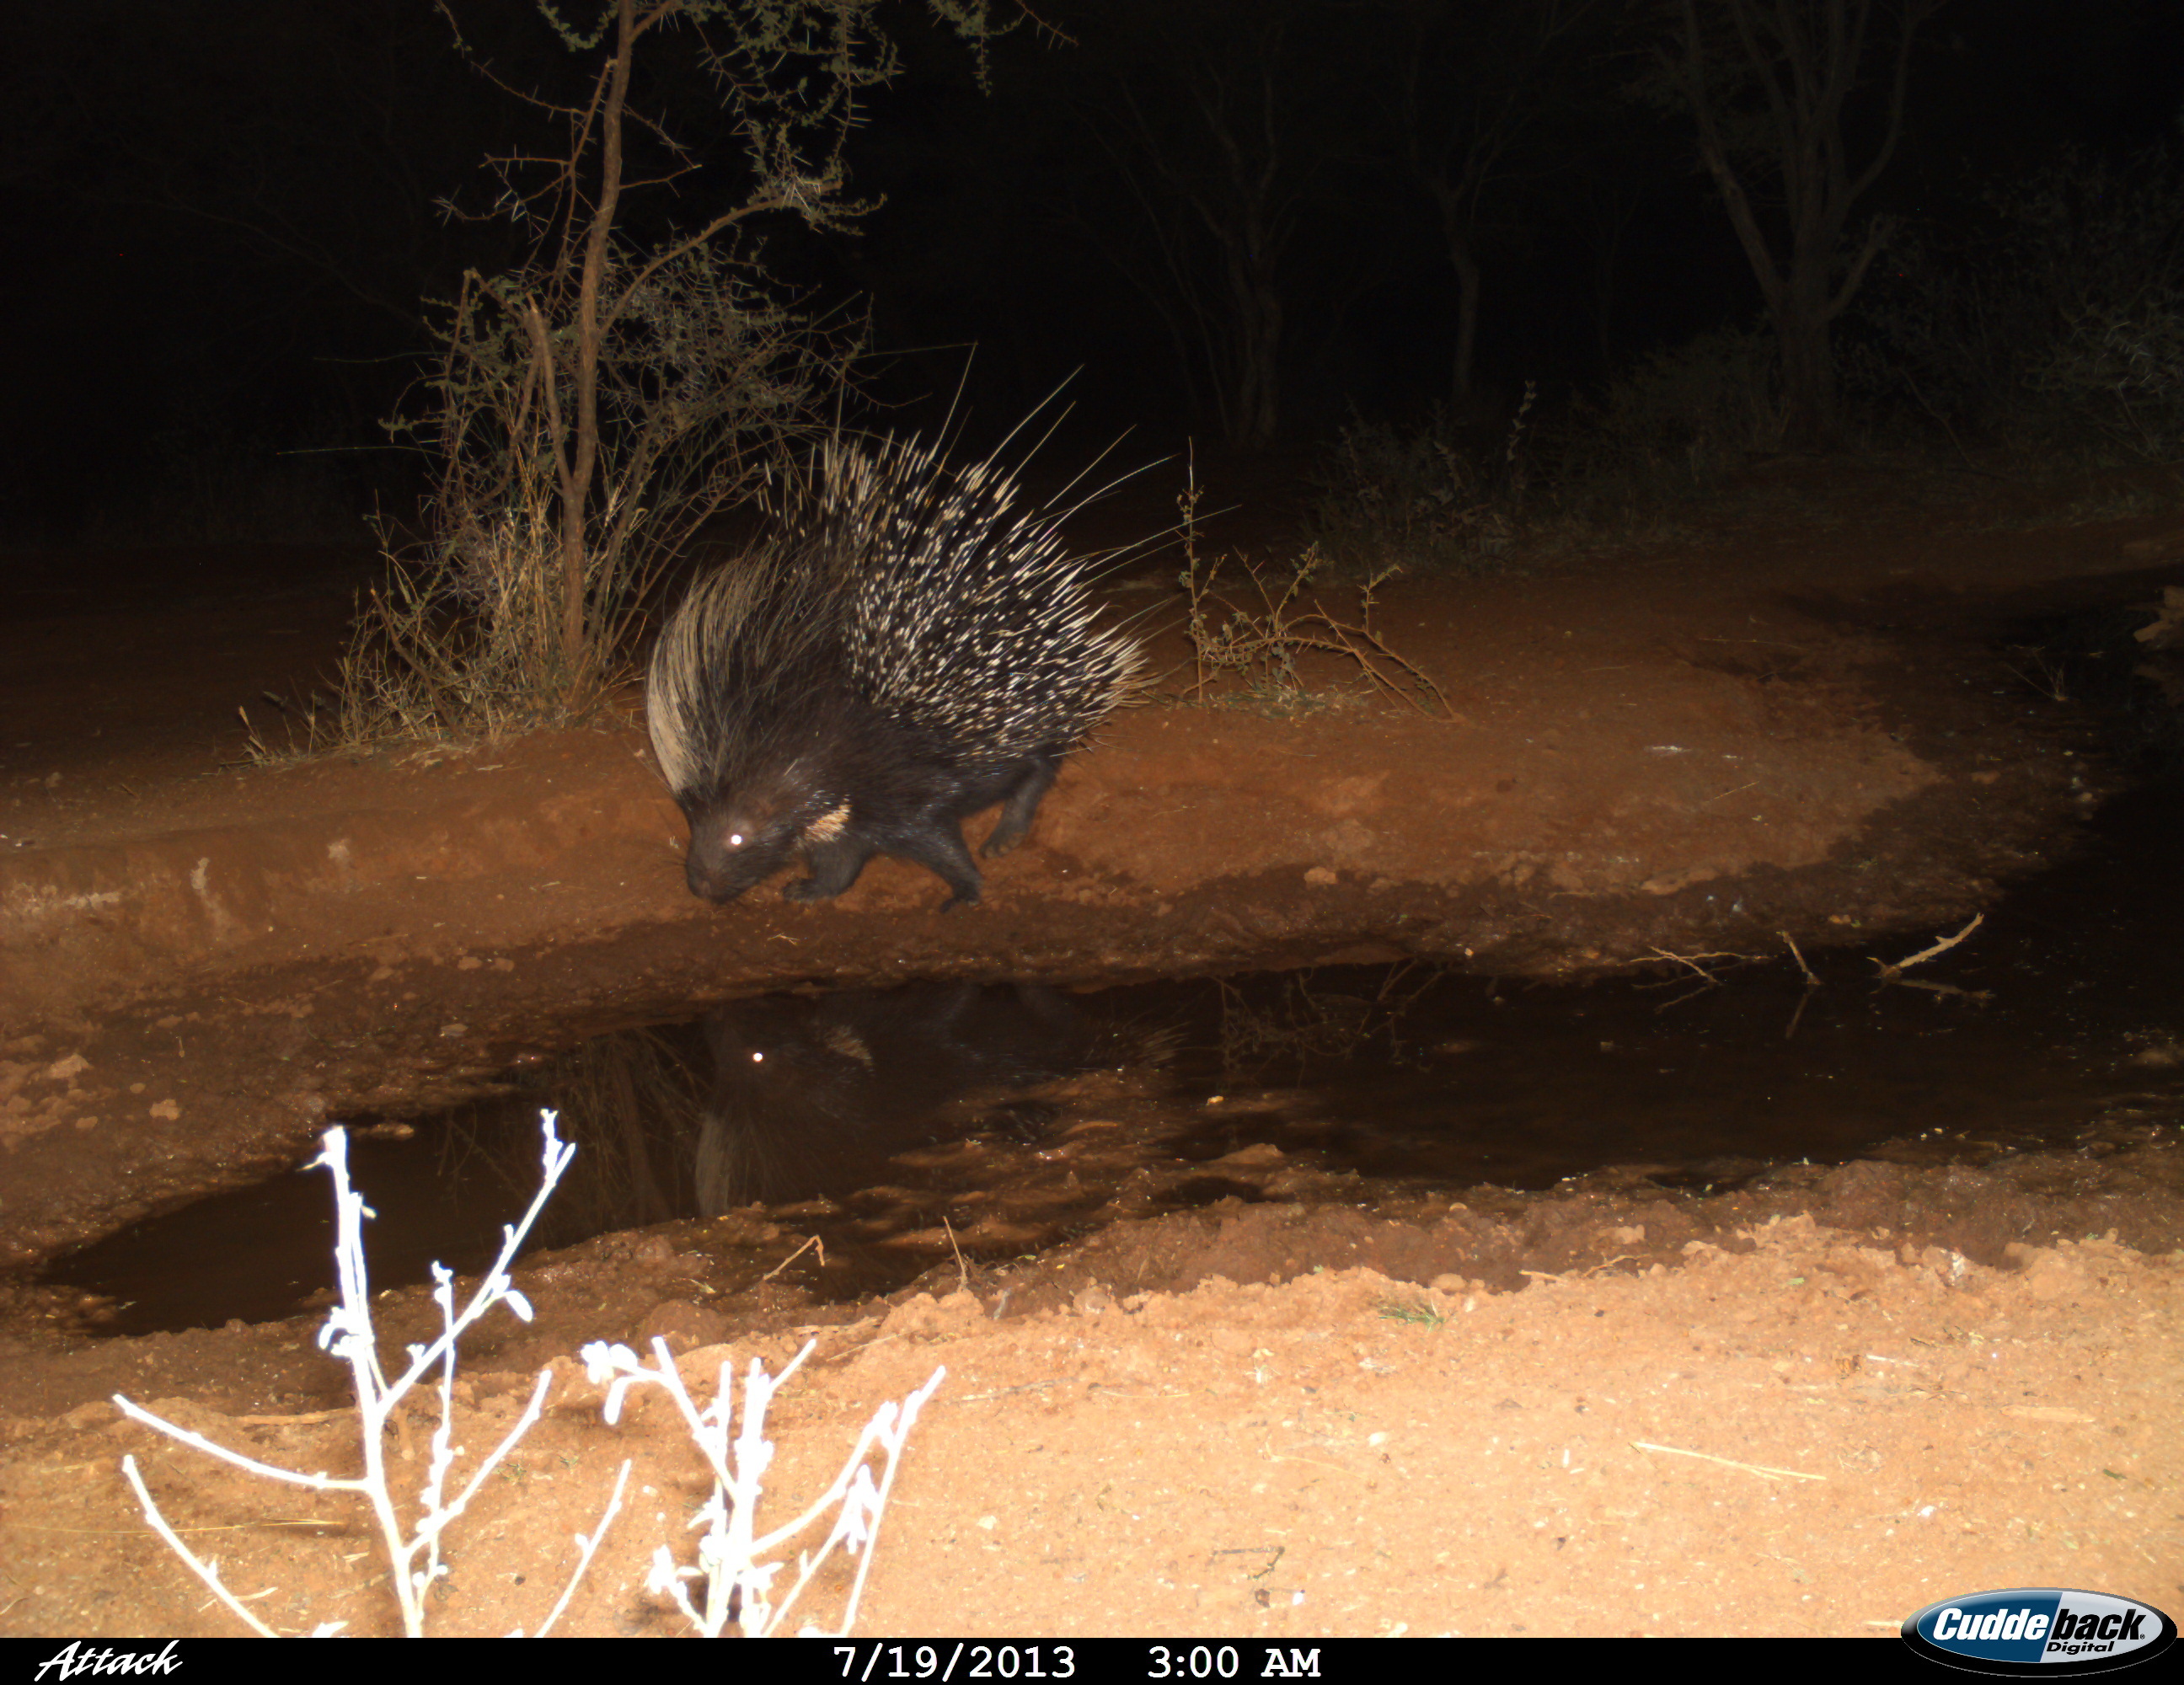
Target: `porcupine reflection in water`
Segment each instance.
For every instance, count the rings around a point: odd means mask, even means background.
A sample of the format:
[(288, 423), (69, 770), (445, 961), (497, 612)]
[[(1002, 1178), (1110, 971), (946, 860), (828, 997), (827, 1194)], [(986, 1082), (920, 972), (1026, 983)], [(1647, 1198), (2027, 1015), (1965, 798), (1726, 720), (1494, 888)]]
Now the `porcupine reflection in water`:
[(603, 1035), (524, 1074), (513, 1093), (448, 1114), (443, 1169), (473, 1190), (490, 1180), (496, 1201), (458, 1194), (465, 1215), (493, 1213), (492, 1235), (535, 1187), (538, 1108), (555, 1108), (561, 1134), (580, 1148), (537, 1232), (536, 1246), (552, 1249), (604, 1232), (761, 1204), (782, 1207), (818, 1199), (846, 1204), (868, 1188), (919, 1184), (919, 1172), (891, 1161), (902, 1154), (981, 1135), (1022, 1145), (1066, 1125), (1061, 1106), (1037, 1091), (1095, 1069), (1163, 1062), (1170, 1038), (1084, 1012), (1057, 990), (1031, 986), (926, 983), (810, 998), (774, 994), (731, 1003), (695, 1023)]
[[(1172, 1051), (1168, 1035), (1087, 1011), (1051, 988), (933, 983), (810, 998), (775, 995), (733, 1003), (695, 1022), (612, 1032), (510, 1073), (493, 1095), (465, 1103), (417, 1125), (350, 1115), (352, 1171), (376, 1215), (364, 1232), (375, 1288), (422, 1282), (434, 1261), (465, 1273), (484, 1266), (537, 1189), (539, 1109), (557, 1110), (560, 1136), (580, 1148), (532, 1235), (532, 1250), (552, 1250), (604, 1234), (763, 1202), (777, 1207), (822, 1199), (850, 1204), (865, 1189), (891, 1189), (878, 1229), (927, 1224), (924, 1175), (894, 1155), (980, 1134), (1028, 1143), (1068, 1126), (1061, 1104), (1038, 1092), (1108, 1066), (1160, 1065)], [(322, 1171), (298, 1170), (146, 1221), (54, 1262), (45, 1276), (112, 1300), (92, 1321), (102, 1332), (134, 1334), (290, 1315), (332, 1287), (330, 1203)], [(830, 1254), (854, 1237), (822, 1221)], [(875, 1264), (877, 1281), (900, 1267)]]
[(1088, 1020), (1060, 993), (1044, 987), (933, 984), (882, 992), (850, 992), (807, 1001), (777, 997), (736, 1004), (711, 1015), (705, 1029), (715, 1065), (715, 1084), (697, 1130), (692, 1171), (698, 1210), (709, 1215), (755, 1201), (773, 1204), (850, 1195), (883, 1175), (890, 1158), (937, 1142), (993, 1132), (1022, 1143), (1039, 1138), (1060, 1117), (1057, 1106), (1022, 1092), (1045, 1082), (1144, 1055), (1116, 1031)]
[[(936, 1260), (928, 1240), (943, 1213), (1032, 1216), (1011, 1255), (1098, 1222), (1105, 1211), (1173, 1210), (1248, 1192), (1217, 1166), (1225, 1154), (1272, 1145), (1295, 1164), (1355, 1176), (1344, 1202), (1494, 1185), (1537, 1189), (1600, 1165), (1637, 1166), (1657, 1184), (1724, 1187), (1785, 1160), (1951, 1163), (2045, 1145), (2094, 1158), (2184, 1120), (2184, 899), (2170, 893), (2184, 787), (2171, 782), (2111, 803), (2065, 864), (2012, 894), (1974, 935), (1915, 974), (1957, 993), (1875, 987), (1875, 962), (1903, 959), (1919, 938), (1805, 956), (1825, 986), (1810, 989), (1782, 959), (1702, 982), (1685, 974), (1532, 987), (1401, 965), (1132, 986), (1092, 997), (941, 984), (807, 1001), (778, 996), (740, 1003), (706, 1022), (616, 1033), (510, 1076), (497, 1095), (419, 1124), (365, 1128), (351, 1165), (379, 1218), (365, 1228), (377, 1287), (423, 1281), (430, 1260), (475, 1271), (536, 1188), (538, 1107), (553, 1105), (582, 1148), (547, 1214), (547, 1248), (696, 1212), (701, 1142), (711, 1209), (772, 1196), (785, 1232), (824, 1237), (829, 1293), (891, 1287)], [(46, 1276), (129, 1304), (100, 1326), (123, 1334), (286, 1315), (330, 1282), (328, 1200), (323, 1172), (285, 1176), (146, 1221), (57, 1263)], [(1034, 1132), (1050, 1099), (1067, 1108), (1039, 1140), (1085, 1147), (1081, 1159), (1024, 1165), (1021, 1149), (898, 1155), (953, 1132)], [(844, 1212), (779, 1210), (798, 1191), (833, 1189)], [(1162, 1093), (1095, 1071), (1158, 1065)], [(752, 1074), (755, 1051), (809, 1083)], [(744, 1068), (723, 1082), (715, 1046), (738, 1049)]]

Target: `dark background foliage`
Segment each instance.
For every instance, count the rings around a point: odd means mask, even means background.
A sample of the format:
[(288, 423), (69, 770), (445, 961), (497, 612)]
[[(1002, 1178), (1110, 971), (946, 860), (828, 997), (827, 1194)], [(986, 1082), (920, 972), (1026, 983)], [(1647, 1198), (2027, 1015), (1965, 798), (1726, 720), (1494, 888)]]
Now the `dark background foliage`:
[[(1434, 405), (1503, 417), (1527, 380), (1551, 408), (1705, 329), (1757, 322), (1760, 295), (1682, 114), (1644, 86), (1675, 8), (1529, 0), (1057, 0), (983, 53), (907, 3), (874, 14), (902, 52), (902, 74), (875, 94), (851, 148), (852, 192), (881, 203), (854, 231), (815, 234), (787, 220), (769, 232), (766, 264), (814, 309), (870, 312), (869, 396), (921, 422), (964, 381), (974, 416), (1013, 419), (1067, 379), (1080, 411), (1164, 447), (1190, 433), (1254, 446), (1323, 437), (1350, 414), (1420, 418)], [(448, 21), (423, 0), (75, 0), (20, 12), (10, 28), (0, 160), (12, 211), (5, 319), (12, 325), (0, 528), (58, 532), (148, 494), (177, 498), (220, 464), (307, 450), (349, 499), (401, 495), (405, 470), (378, 431), (430, 346), (425, 300), (450, 297), (465, 267), (502, 268), (517, 258), (506, 224), (447, 220), (437, 206), (489, 192), (481, 159), (557, 138), (455, 52)], [(1916, 38), (1903, 143), (1852, 223), (1886, 213), (1919, 237), (1898, 248), (1929, 267), (1992, 225), (1996, 189), (2070, 158), (2128, 181), (2174, 165), (2184, 98), (2184, 10), (2168, 0), (1956, 0)], [(569, 94), (583, 72), (528, 0), (458, 0), (468, 42), (510, 83)], [(724, 175), (739, 167), (684, 38), (669, 37), (639, 65), (645, 97)], [(1475, 348), (1462, 355), (1458, 240), (1474, 266)], [(1854, 144), (1879, 121), (1881, 74), (1852, 101), (1845, 125)], [(672, 195), (632, 207), (631, 234), (677, 214)]]

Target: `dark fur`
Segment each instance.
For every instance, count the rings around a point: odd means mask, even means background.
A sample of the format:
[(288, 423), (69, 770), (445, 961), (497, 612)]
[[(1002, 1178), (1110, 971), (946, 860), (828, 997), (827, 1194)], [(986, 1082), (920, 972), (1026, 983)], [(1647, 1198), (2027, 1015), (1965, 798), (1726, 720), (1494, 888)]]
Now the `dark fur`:
[(692, 831), (686, 873), (694, 893), (724, 904), (801, 857), (810, 874), (785, 887), (789, 899), (827, 899), (848, 889), (875, 853), (924, 865), (950, 886), (949, 907), (978, 903), (983, 882), (961, 834), (966, 819), (999, 803), (1003, 809), (981, 853), (996, 856), (1022, 839), (1065, 755), (1119, 696), (1137, 658), (1125, 640), (1091, 630), (1080, 564), (1061, 558), (1045, 518), (1018, 514), (1006, 476), (944, 476), (928, 453), (889, 443), (877, 456), (835, 454), (829, 464), (852, 489), (830, 499), (824, 487), (793, 514), (784, 537), (700, 582), (671, 619), (653, 660), (649, 702), (655, 749)]
[[(961, 835), (963, 820), (1000, 801), (1005, 811), (980, 852), (997, 856), (1021, 840), (1057, 770), (1067, 745), (996, 765), (966, 765), (923, 734), (824, 682), (816, 682), (803, 704), (779, 718), (784, 732), (802, 736), (810, 747), (781, 770), (757, 770), (735, 784), (681, 798), (693, 832), (685, 871), (693, 893), (719, 903), (731, 901), (800, 856), (810, 874), (785, 886), (784, 895), (798, 901), (830, 898), (850, 888), (874, 854), (886, 854), (928, 866), (951, 888), (950, 907), (979, 902), (983, 881)], [(846, 809), (835, 833), (827, 822)]]

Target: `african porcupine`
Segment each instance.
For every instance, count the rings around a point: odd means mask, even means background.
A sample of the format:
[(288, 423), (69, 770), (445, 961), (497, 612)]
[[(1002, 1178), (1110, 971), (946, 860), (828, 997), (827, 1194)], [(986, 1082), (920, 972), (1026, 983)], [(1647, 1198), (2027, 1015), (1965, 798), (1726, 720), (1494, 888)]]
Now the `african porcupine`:
[(890, 439), (872, 448), (838, 441), (823, 450), (816, 476), (786, 503), (777, 537), (699, 582), (670, 619), (652, 658), (647, 692), (650, 737), (670, 787), (692, 826), (686, 875), (694, 893), (727, 903), (802, 854), (811, 875), (786, 886), (791, 899), (825, 899), (847, 890), (875, 852), (926, 865), (954, 891), (948, 907), (978, 901), (982, 881), (961, 837), (962, 820), (999, 802), (1003, 810), (983, 851), (995, 855), (1020, 841), (1065, 756), (1114, 706), (1139, 663), (1135, 644), (1118, 631), (1095, 630), (1085, 560), (1064, 552), (1051, 510), (1022, 509), (1013, 475), (989, 462), (949, 470), (934, 448)]

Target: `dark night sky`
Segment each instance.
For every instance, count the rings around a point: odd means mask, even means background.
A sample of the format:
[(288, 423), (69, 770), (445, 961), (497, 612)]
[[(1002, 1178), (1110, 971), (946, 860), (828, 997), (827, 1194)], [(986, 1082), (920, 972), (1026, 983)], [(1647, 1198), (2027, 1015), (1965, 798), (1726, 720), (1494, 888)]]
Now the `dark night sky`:
[[(451, 52), (446, 23), (422, 0), (76, 0), (16, 23), (0, 163), (16, 217), (7, 318), (15, 323), (0, 521), (60, 520), (153, 481), (206, 441), (335, 443), (370, 438), (415, 365), (421, 296), (444, 295), (464, 265), (506, 263), (505, 233), (440, 220), (435, 199), (479, 188), (482, 154), (536, 137), (521, 113)], [(852, 149), (853, 187), (888, 201), (853, 236), (776, 230), (768, 257), (818, 305), (869, 305), (889, 397), (946, 389), (975, 341), (972, 394), (995, 414), (1017, 412), (1073, 371), (1078, 405), (1161, 441), (1214, 426), (1156, 305), (1125, 275), (1146, 260), (1145, 224), (1097, 140), (1128, 86), (1162, 123), (1173, 60), (1147, 51), (1145, 0), (1061, 0), (1041, 9), (1075, 44), (1022, 31), (994, 47), (983, 92), (968, 49), (905, 3), (880, 13), (905, 47), (905, 73), (876, 96)], [(1490, 392), (1531, 377), (1564, 392), (1639, 352), (1756, 311), (1758, 293), (1680, 122), (1622, 99), (1630, 40), (1607, 31), (1544, 91), (1530, 153), (1488, 206), (1479, 369)], [(1353, 0), (1287, 1), (1295, 26), (1279, 120), (1296, 224), (1281, 267), (1283, 437), (1308, 438), (1347, 412), (1417, 414), (1443, 387), (1452, 345), (1449, 273), (1429, 204), (1395, 169), (1382, 120), (1397, 72)], [(2157, 143), (2184, 147), (2184, 8), (2172, 0), (1954, 0), (1921, 39), (1904, 147), (1872, 207), (1940, 220), (1969, 215), (1981, 184), (2036, 166), (2070, 143), (2117, 159)], [(566, 87), (577, 70), (522, 0), (456, 0), (466, 31), (515, 81)], [(650, 88), (694, 144), (710, 141), (698, 80), (663, 60)], [(1605, 314), (1595, 283), (1599, 203), (1630, 203)], [(1163, 3), (1217, 31), (1235, 5)], [(359, 487), (383, 471), (386, 459), (355, 458)], [(718, 147), (715, 181), (733, 171), (733, 149)], [(1624, 28), (1644, 8), (1613, 7)]]

